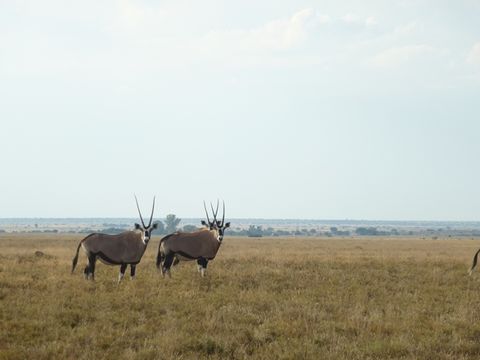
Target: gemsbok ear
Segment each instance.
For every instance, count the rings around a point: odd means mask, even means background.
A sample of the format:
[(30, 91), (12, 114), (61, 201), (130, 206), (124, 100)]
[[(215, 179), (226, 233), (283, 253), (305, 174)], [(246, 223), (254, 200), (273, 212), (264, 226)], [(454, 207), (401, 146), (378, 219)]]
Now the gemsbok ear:
[(201, 222), (202, 225), (207, 226), (209, 225), (203, 220)]
[(134, 223), (136, 224), (134, 225), (136, 230), (141, 229), (141, 227), (138, 223)]
[(230, 226), (230, 222), (227, 222), (224, 227), (225, 228), (229, 228)]
[(158, 227), (158, 223), (154, 223), (152, 227), (152, 229), (157, 229)]

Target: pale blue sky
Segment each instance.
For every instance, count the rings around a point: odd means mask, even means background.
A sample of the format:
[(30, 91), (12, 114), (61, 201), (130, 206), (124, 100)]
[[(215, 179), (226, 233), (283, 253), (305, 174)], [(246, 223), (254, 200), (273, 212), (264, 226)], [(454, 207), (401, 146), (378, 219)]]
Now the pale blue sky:
[(425, 220), (480, 220), (480, 21), (480, 2), (476, 1), (154, 1), (0, 1), (0, 148), (2, 172), (0, 178), (0, 217), (112, 217), (137, 215), (132, 194), (136, 191), (147, 213), (152, 195), (157, 194), (157, 217), (173, 212), (184, 218), (202, 216), (202, 200), (225, 198), (229, 217)]

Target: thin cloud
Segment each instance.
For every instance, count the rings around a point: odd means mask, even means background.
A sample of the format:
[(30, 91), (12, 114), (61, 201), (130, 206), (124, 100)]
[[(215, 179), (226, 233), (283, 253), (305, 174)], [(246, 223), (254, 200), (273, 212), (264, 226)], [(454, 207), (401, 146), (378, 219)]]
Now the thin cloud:
[(365, 19), (365, 25), (368, 27), (372, 27), (377, 25), (378, 23), (375, 17), (374, 16), (370, 16)]
[(310, 30), (318, 24), (328, 23), (330, 19), (325, 16), (317, 16), (313, 9), (308, 8), (297, 12), (287, 19), (280, 19), (271, 21), (257, 28), (247, 29), (239, 29), (231, 31), (210, 31), (201, 41), (203, 48), (210, 50), (214, 49), (218, 50), (225, 49), (229, 49), (236, 52), (284, 50), (292, 49), (305, 43), (309, 35)]
[(476, 42), (478, 43), (474, 44), (469, 53), (466, 60), (468, 64), (480, 64), (480, 42)]
[(377, 25), (378, 23), (377, 19), (375, 16), (371, 16), (363, 17), (357, 14), (353, 13), (348, 13), (346, 14), (340, 18), (340, 21), (348, 25), (356, 25), (364, 27), (373, 27)]
[(423, 45), (413, 45), (394, 47), (390, 48), (386, 50), (382, 51), (374, 56), (371, 61), (372, 64), (377, 67), (387, 68), (396, 67), (400, 66), (418, 59), (427, 54), (431, 54), (434, 50), (432, 46), (421, 44)]

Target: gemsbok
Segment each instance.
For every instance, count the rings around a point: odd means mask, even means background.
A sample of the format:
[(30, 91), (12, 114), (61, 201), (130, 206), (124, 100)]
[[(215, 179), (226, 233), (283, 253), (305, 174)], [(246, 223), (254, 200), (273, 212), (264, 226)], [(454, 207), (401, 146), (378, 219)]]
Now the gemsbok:
[(469, 275), (472, 275), (472, 273), (477, 264), (478, 258), (478, 256), (480, 252), (480, 250), (478, 250), (475, 254), (473, 258), (473, 262), (471, 267), (469, 271)]
[(95, 266), (96, 260), (98, 259), (105, 264), (110, 265), (120, 265), (120, 270), (118, 284), (122, 280), (128, 265), (130, 265), (131, 273), (131, 280), (135, 278), (136, 265), (140, 262), (150, 240), (152, 233), (157, 227), (157, 223), (152, 224), (155, 205), (155, 198), (154, 196), (151, 216), (148, 225), (145, 225), (138, 203), (136, 196), (135, 197), (136, 203), (142, 225), (135, 223), (135, 229), (132, 231), (128, 231), (115, 235), (111, 235), (99, 233), (93, 233), (84, 238), (79, 244), (74, 258), (72, 262), (72, 273), (74, 272), (78, 259), (80, 247), (85, 251), (88, 261), (88, 263), (84, 270), (85, 278), (94, 280)]
[(211, 223), (205, 206), (208, 224), (203, 221), (202, 222), (207, 228), (197, 231), (189, 233), (181, 232), (177, 232), (168, 235), (161, 239), (158, 250), (156, 264), (158, 269), (160, 269), (163, 275), (167, 274), (170, 278), (170, 268), (175, 259), (186, 261), (197, 260), (198, 269), (202, 277), (205, 276), (206, 269), (209, 261), (213, 260), (216, 256), (224, 237), (225, 229), (231, 226), (229, 222), (225, 224), (225, 204), (223, 201), (223, 214), (221, 222), (216, 219), (217, 213), (212, 210), (214, 219)]

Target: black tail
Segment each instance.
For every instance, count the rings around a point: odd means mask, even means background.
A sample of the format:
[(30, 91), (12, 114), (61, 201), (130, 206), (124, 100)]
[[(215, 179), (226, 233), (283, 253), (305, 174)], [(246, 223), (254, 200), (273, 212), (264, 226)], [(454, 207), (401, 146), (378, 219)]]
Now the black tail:
[(478, 256), (480, 252), (480, 250), (478, 250), (474, 256), (473, 261), (473, 263), (471, 269), (469, 270), (469, 274), (471, 275), (473, 271), (477, 264)]
[(165, 255), (161, 250), (161, 246), (163, 242), (172, 236), (176, 234), (174, 233), (172, 234), (167, 235), (161, 239), (159, 244), (157, 256), (156, 262), (156, 266), (159, 270), (160, 267), (160, 265), (165, 259)]
[(71, 273), (73, 273), (77, 264), (78, 260), (79, 252), (81, 246), (83, 242), (83, 239), (79, 244), (77, 248), (77, 250), (74, 258), (73, 259), (72, 264), (72, 268)]

